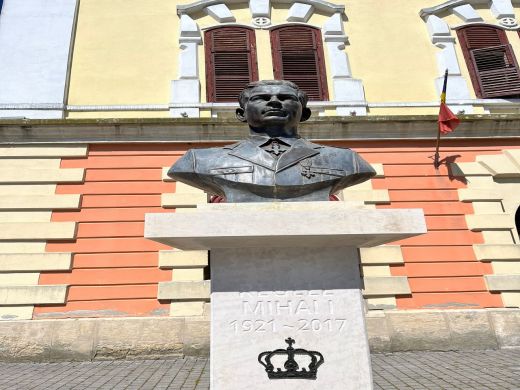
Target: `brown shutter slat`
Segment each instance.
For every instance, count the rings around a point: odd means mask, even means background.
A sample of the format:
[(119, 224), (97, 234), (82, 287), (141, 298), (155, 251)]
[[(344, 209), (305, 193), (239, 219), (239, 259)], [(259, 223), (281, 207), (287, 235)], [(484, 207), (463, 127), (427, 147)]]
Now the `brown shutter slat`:
[(520, 72), (512, 49), (508, 42), (506, 34), (502, 29), (493, 26), (477, 25), (462, 28), (457, 31), (458, 36), (464, 56), (477, 97), (484, 98), (504, 97), (520, 95)]
[(491, 46), (498, 46), (503, 44), (507, 44), (507, 38), (504, 31), (490, 26), (474, 26), (476, 27), (471, 27), (461, 30), (465, 32), (465, 39), (467, 48), (470, 50), (488, 47)]
[(256, 55), (255, 35), (253, 30), (247, 28), (237, 27), (223, 27), (212, 29), (205, 32), (207, 95), (207, 101), (212, 102), (236, 102), (240, 93), (245, 86), (250, 82), (258, 80), (257, 60)]
[(487, 98), (520, 94), (520, 74), (510, 45), (501, 45), (498, 46), (472, 50), (471, 55), (474, 66), (478, 72), (478, 80), (482, 96)]
[(321, 36), (320, 31), (311, 27), (303, 26), (287, 26), (271, 30), (271, 41), (274, 73), (275, 79), (283, 79), (291, 81), (295, 83), (308, 94), (310, 100), (328, 100), (328, 94)]

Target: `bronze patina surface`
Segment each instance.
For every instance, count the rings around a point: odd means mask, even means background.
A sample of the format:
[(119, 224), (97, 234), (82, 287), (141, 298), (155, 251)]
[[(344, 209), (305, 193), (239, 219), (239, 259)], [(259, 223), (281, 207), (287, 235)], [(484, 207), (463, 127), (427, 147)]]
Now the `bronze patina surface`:
[(356, 153), (349, 149), (332, 147), (316, 144), (301, 138), (297, 132), (298, 123), (308, 119), (311, 113), (307, 105), (307, 95), (293, 83), (281, 80), (255, 82), (249, 84), (239, 97), (240, 108), (236, 110), (237, 119), (248, 123), (250, 131), (249, 137), (237, 143), (222, 147), (190, 150), (170, 168), (168, 175), (172, 178), (224, 198), (229, 202), (311, 201), (327, 201), (330, 196), (346, 187), (361, 183), (375, 175), (374, 169)]

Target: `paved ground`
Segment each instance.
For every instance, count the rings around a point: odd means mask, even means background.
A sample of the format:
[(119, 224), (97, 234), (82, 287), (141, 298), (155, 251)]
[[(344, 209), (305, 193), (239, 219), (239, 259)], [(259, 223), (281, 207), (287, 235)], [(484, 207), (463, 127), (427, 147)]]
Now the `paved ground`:
[[(0, 363), (0, 389), (17, 389), (21, 390), (38, 389), (105, 389), (109, 390), (124, 389), (164, 389), (187, 390), (209, 390), (209, 363), (207, 359), (198, 358), (178, 358), (167, 360), (101, 361), (91, 362), (41, 363)], [(464, 352), (427, 352), (380, 354), (372, 354), (375, 389), (426, 389), (430, 390), (473, 389), (499, 390), (506, 389), (520, 389), (520, 349), (515, 350)], [(246, 390), (255, 390), (249, 383)]]

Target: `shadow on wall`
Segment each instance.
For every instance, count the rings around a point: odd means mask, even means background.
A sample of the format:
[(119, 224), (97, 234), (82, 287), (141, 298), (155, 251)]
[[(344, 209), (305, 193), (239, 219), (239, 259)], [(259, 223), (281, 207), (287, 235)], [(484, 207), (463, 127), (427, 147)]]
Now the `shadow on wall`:
[(453, 155), (447, 156), (440, 161), (440, 164), (443, 164), (447, 167), (448, 171), (448, 176), (450, 181), (451, 181), (455, 180), (467, 185), (467, 179), (463, 176), (457, 175), (453, 173), (452, 166), (460, 156), (462, 155), (458, 154), (457, 155)]
[(520, 237), (520, 206), (518, 206), (517, 210), (516, 208), (515, 220), (516, 232), (518, 233), (518, 237)]

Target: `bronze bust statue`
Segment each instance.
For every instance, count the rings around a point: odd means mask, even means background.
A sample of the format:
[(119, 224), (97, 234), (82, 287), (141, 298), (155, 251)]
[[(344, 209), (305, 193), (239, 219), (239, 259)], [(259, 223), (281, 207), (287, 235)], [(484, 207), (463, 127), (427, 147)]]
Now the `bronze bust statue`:
[(240, 107), (236, 111), (237, 120), (248, 123), (250, 130), (249, 138), (228, 146), (203, 149), (191, 149), (169, 169), (168, 175), (172, 178), (224, 198), (229, 202), (316, 201), (327, 201), (331, 195), (347, 187), (366, 181), (375, 175), (374, 169), (355, 152), (349, 149), (325, 146), (310, 142), (300, 137), (297, 133), (298, 123), (306, 120), (312, 115), (307, 105), (307, 95), (292, 82), (281, 80), (251, 82), (242, 92), (239, 98)]

